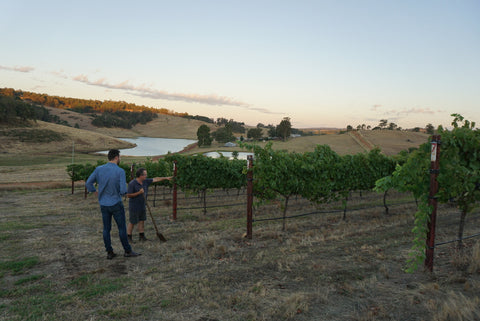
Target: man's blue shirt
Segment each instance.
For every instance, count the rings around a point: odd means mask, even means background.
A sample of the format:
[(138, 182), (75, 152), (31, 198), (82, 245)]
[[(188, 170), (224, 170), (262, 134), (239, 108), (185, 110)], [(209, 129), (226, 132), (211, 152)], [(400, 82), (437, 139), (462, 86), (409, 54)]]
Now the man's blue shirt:
[(99, 204), (105, 206), (112, 206), (122, 201), (122, 195), (126, 194), (127, 190), (125, 171), (116, 164), (109, 162), (107, 164), (98, 166), (86, 181), (86, 187), (89, 192), (95, 192), (96, 190), (94, 186), (95, 181), (98, 185), (98, 196)]

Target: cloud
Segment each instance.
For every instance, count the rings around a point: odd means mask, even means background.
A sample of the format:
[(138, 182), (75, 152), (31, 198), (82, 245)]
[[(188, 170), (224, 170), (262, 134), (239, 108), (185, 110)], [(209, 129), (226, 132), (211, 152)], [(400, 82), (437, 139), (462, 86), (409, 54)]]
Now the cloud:
[(180, 93), (172, 93), (165, 91), (153, 89), (144, 85), (136, 86), (129, 83), (129, 81), (124, 81), (117, 84), (110, 84), (105, 78), (101, 78), (95, 81), (90, 81), (86, 75), (81, 74), (72, 78), (75, 80), (90, 85), (113, 89), (127, 90), (131, 94), (137, 96), (148, 98), (183, 101), (195, 103), (202, 103), (212, 105), (227, 105), (244, 107), (248, 107), (249, 105), (243, 102), (237, 101), (228, 97), (215, 95), (186, 94)]
[(58, 70), (60, 71), (51, 71), (50, 74), (51, 74), (58, 77), (65, 79), (68, 79), (68, 77), (64, 72), (63, 70)]
[(166, 91), (154, 89), (144, 84), (137, 86), (130, 84), (128, 80), (115, 84), (109, 83), (106, 78), (101, 78), (95, 81), (90, 81), (86, 75), (81, 74), (72, 78), (73, 80), (84, 83), (88, 85), (101, 87), (111, 89), (125, 90), (132, 95), (146, 98), (179, 101), (183, 101), (191, 103), (197, 103), (220, 106), (222, 105), (239, 107), (254, 111), (270, 114), (281, 114), (279, 113), (273, 112), (267, 109), (254, 107), (244, 102), (236, 100), (230, 97), (213, 94), (207, 95), (179, 93), (173, 93)]
[(412, 108), (408, 109), (405, 109), (397, 111), (396, 112), (397, 115), (400, 116), (408, 116), (414, 114), (435, 114), (435, 111), (434, 111), (429, 108)]
[(33, 71), (35, 68), (28, 66), (19, 66), (9, 67), (0, 65), (0, 70), (7, 70), (12, 71), (23, 72), (25, 73)]
[(378, 107), (379, 108), (383, 106), (379, 104), (374, 104), (371, 108), (372, 111), (377, 111)]

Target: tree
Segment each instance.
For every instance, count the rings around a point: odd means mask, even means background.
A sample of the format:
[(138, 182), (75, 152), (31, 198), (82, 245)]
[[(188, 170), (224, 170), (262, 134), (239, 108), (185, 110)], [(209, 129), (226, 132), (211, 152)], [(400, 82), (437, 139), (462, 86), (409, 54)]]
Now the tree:
[(390, 124), (389, 122), (388, 129), (391, 130), (395, 130), (397, 128), (397, 124), (396, 124), (392, 122)]
[(222, 143), (230, 142), (231, 141), (235, 141), (235, 137), (233, 136), (231, 127), (228, 124), (224, 127), (220, 128), (212, 134), (217, 142)]
[(210, 146), (212, 142), (212, 138), (210, 135), (210, 129), (207, 125), (203, 124), (198, 128), (197, 132), (198, 144), (199, 147), (204, 146)]
[(379, 124), (378, 127), (382, 128), (382, 129), (386, 127), (388, 123), (388, 120), (386, 119), (382, 119)]
[(427, 134), (433, 135), (434, 133), (434, 126), (430, 123), (426, 125), (425, 129)]
[(256, 128), (250, 128), (247, 133), (247, 138), (250, 138), (254, 140), (259, 140), (262, 136), (262, 132), (263, 134), (262, 128), (258, 127)]
[(227, 124), (228, 123), (228, 119), (221, 117), (219, 119), (218, 117), (216, 123), (218, 126), (222, 126)]
[(353, 129), (354, 128), (350, 125), (347, 125), (346, 129), (348, 130), (346, 131), (352, 131)]
[(277, 132), (276, 127), (272, 125), (268, 125), (268, 137), (277, 137)]
[(291, 124), (290, 119), (289, 117), (284, 117), (283, 119), (277, 127), (276, 130), (278, 135), (283, 138), (283, 142), (287, 140), (287, 137), (289, 137), (291, 133), (291, 128), (292, 128)]

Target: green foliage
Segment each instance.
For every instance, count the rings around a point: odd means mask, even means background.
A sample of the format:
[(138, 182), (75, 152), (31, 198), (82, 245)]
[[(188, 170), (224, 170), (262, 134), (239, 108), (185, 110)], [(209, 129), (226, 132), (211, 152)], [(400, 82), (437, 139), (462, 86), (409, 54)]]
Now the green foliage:
[(209, 123), (214, 123), (214, 120), (205, 116), (195, 115), (196, 116), (188, 115), (183, 115), (185, 116), (181, 116), (184, 118), (197, 120)]
[(46, 129), (14, 129), (10, 130), (6, 130), (2, 132), (5, 136), (9, 136), (18, 138), (22, 142), (45, 143), (59, 141), (63, 141), (66, 137), (66, 135), (58, 132)]
[(254, 140), (258, 140), (262, 138), (263, 132), (262, 128), (258, 127), (254, 128), (250, 128), (247, 132), (247, 138), (250, 138)]
[(350, 191), (359, 190), (371, 190), (375, 185), (375, 181), (381, 177), (388, 175), (394, 170), (395, 162), (392, 158), (382, 155), (379, 150), (374, 150), (367, 154), (349, 155), (341, 157), (337, 154), (327, 145), (319, 145), (313, 152), (299, 153), (289, 153), (285, 151), (277, 151), (272, 149), (272, 143), (268, 143), (264, 148), (254, 145), (241, 145), (254, 151), (255, 156), (254, 175), (254, 192), (256, 197), (262, 200), (271, 200), (280, 196), (284, 198), (284, 218), (288, 203), (288, 199), (293, 195), (298, 195), (317, 203), (327, 203), (346, 197)]
[(105, 112), (99, 116), (95, 117), (91, 124), (100, 127), (118, 127), (122, 128), (131, 129), (135, 125), (139, 123), (144, 124), (158, 117), (158, 115), (152, 111), (147, 111), (145, 110), (141, 112), (119, 111), (109, 112)]
[[(451, 114), (454, 118), (452, 123), (453, 129), (448, 131), (440, 126), (437, 133), (441, 136), (439, 163), (440, 171), (437, 178), (439, 189), (436, 197), (438, 202), (445, 203), (455, 201), (461, 212), (461, 218), (457, 233), (460, 240), (463, 235), (463, 224), (465, 216), (473, 210), (476, 201), (480, 200), (480, 193), (477, 187), (480, 180), (480, 131), (474, 128), (476, 123), (465, 120), (460, 114)], [(386, 177), (376, 182), (376, 191), (384, 191), (390, 188), (394, 188), (400, 191), (410, 191), (419, 201), (419, 207), (415, 217), (415, 225), (413, 229), (414, 239), (412, 254), (407, 266), (408, 272), (417, 269), (424, 256), (426, 241), (426, 228), (431, 210), (428, 204), (430, 177), (429, 173), (431, 148), (430, 143), (425, 143), (417, 150), (412, 152), (403, 165), (398, 165), (390, 177)]]
[(429, 124), (426, 125), (425, 129), (427, 134), (433, 135), (435, 130), (433, 125), (429, 123)]
[[(161, 159), (156, 162), (154, 162), (149, 159), (143, 164), (141, 163), (133, 164), (133, 174), (131, 171), (132, 169), (130, 164), (125, 163), (121, 162), (118, 166), (123, 169), (125, 173), (126, 182), (129, 182), (135, 174), (136, 169), (143, 167), (146, 169), (149, 177), (161, 177), (172, 176), (172, 168), (171, 164), (166, 162), (165, 160)], [(105, 161), (99, 161), (94, 165), (90, 163), (82, 164), (68, 164), (66, 170), (69, 176), (72, 181), (78, 181), (82, 180), (86, 181), (93, 172), (95, 168), (106, 163)], [(169, 180), (155, 183), (155, 184), (164, 185), (168, 185), (170, 184)]]
[(165, 161), (172, 163), (176, 162), (177, 169), (176, 184), (184, 190), (191, 190), (196, 192), (208, 189), (219, 188), (223, 188), (227, 189), (234, 188), (238, 189), (246, 185), (246, 176), (243, 174), (246, 167), (246, 161), (235, 159), (231, 160), (225, 157), (215, 158), (208, 157), (201, 155), (186, 156), (177, 154), (173, 154), (165, 157)]
[(39, 263), (39, 261), (38, 257), (28, 257), (23, 259), (12, 261), (8, 261), (0, 262), (0, 271), (10, 271), (14, 273), (12, 274), (19, 274), (32, 267)]
[(0, 123), (17, 123), (18, 121), (35, 120), (36, 116), (34, 110), (32, 106), (20, 100), (18, 100), (11, 96), (0, 96)]
[(210, 128), (206, 125), (204, 124), (200, 126), (199, 127), (197, 131), (198, 145), (199, 147), (204, 146), (210, 146), (212, 142), (212, 138), (210, 135)]
[[(146, 163), (133, 164), (133, 174), (132, 172), (133, 178), (137, 169), (142, 167), (146, 169), (148, 176), (152, 178), (155, 177), (168, 177), (173, 175), (173, 167), (171, 163), (164, 160), (165, 159), (160, 159), (157, 161), (153, 161), (149, 158), (144, 162)], [(170, 186), (170, 181), (164, 180), (153, 184), (160, 185)], [(130, 180), (128, 178), (127, 182)]]
[(217, 120), (216, 124), (219, 126), (225, 125), (225, 126), (230, 128), (232, 132), (239, 133), (245, 133), (245, 129), (244, 125), (246, 125), (242, 122), (239, 122), (235, 121), (232, 119), (228, 120), (225, 118), (217, 118)]
[(276, 132), (277, 136), (282, 137), (283, 140), (286, 141), (286, 139), (290, 136), (292, 128), (291, 124), (290, 119), (289, 117), (284, 117), (282, 121), (280, 123), (276, 128)]
[(168, 110), (164, 108), (159, 108), (147, 107), (142, 105), (140, 106), (122, 101), (111, 101), (89, 100), (65, 97), (53, 96), (24, 91), (16, 91), (10, 88), (0, 89), (0, 96), (12, 97), (40, 105), (64, 109), (70, 109), (77, 112), (94, 112), (101, 113), (105, 112), (126, 111), (141, 113), (144, 111), (148, 113), (165, 114), (179, 116), (184, 116), (186, 113), (179, 113)]
[(220, 143), (224, 143), (228, 142), (235, 141), (235, 136), (234, 138), (233, 133), (231, 128), (228, 124), (224, 127), (220, 128), (216, 131), (212, 133), (212, 135), (216, 141)]
[[(80, 164), (73, 164), (67, 165), (67, 169), (66, 170), (70, 178), (73, 182), (82, 180), (86, 181), (91, 174), (92, 174), (96, 167), (102, 165), (106, 163), (105, 161), (99, 161), (101, 160), (97, 161), (96, 165), (90, 164), (92, 163)], [(128, 178), (129, 176), (129, 169), (128, 167)]]

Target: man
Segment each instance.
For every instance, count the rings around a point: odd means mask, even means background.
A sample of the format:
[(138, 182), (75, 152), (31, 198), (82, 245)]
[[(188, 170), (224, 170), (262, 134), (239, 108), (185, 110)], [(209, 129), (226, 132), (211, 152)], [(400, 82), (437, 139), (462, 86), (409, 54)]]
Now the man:
[(136, 178), (129, 182), (128, 186), (127, 195), (129, 199), (129, 222), (127, 228), (127, 233), (129, 241), (133, 243), (132, 234), (134, 226), (138, 223), (139, 241), (147, 241), (144, 232), (144, 225), (146, 218), (146, 199), (148, 192), (148, 187), (150, 184), (164, 180), (171, 180), (171, 177), (163, 177), (147, 178), (147, 172), (145, 168), (139, 168), (135, 173)]
[[(120, 162), (120, 151), (114, 148), (108, 152), (108, 163), (104, 165), (98, 166), (86, 181), (86, 187), (89, 192), (95, 192), (98, 198), (102, 215), (103, 227), (103, 237), (104, 243), (107, 253), (107, 259), (113, 259), (116, 255), (112, 249), (110, 234), (112, 222), (112, 216), (117, 225), (121, 242), (124, 249), (124, 257), (135, 257), (141, 254), (133, 251), (128, 241), (126, 229), (126, 225), (125, 212), (122, 200), (122, 196), (126, 194), (126, 184), (125, 171), (118, 166)], [(98, 183), (98, 192), (94, 186), (94, 183)]]

